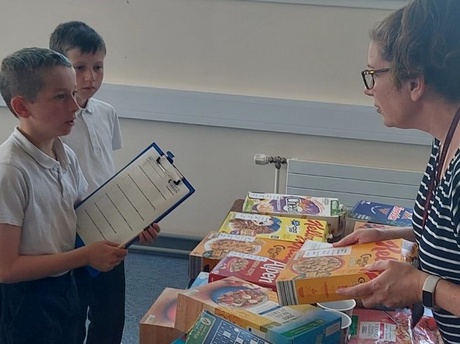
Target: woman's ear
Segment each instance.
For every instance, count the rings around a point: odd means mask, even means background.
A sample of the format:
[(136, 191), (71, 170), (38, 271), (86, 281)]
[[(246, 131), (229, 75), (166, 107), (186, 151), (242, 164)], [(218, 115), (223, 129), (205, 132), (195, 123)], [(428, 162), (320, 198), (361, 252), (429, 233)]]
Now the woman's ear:
[(28, 103), (27, 102), (24, 97), (20, 96), (16, 96), (11, 99), (10, 103), (11, 107), (16, 115), (20, 118), (26, 118), (30, 116), (30, 113), (26, 103)]
[(423, 76), (421, 76), (408, 80), (408, 84), (409, 92), (413, 101), (417, 101), (418, 100), (422, 97), (425, 92), (426, 85)]

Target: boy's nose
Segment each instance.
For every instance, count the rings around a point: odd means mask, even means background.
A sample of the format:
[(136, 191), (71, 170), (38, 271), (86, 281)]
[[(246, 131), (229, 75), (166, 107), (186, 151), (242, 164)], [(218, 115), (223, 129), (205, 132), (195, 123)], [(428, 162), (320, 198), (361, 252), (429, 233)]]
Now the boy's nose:
[(95, 80), (95, 75), (94, 71), (90, 70), (89, 69), (85, 75), (85, 80), (90, 81)]

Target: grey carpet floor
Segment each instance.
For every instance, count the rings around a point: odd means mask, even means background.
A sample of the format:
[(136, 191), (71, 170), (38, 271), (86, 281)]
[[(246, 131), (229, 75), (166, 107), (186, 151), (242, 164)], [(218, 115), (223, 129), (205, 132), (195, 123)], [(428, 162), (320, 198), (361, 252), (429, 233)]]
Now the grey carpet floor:
[(188, 281), (188, 257), (179, 258), (145, 253), (136, 253), (130, 252), (125, 260), (126, 276), (126, 320), (124, 330), (122, 344), (139, 344), (139, 323), (141, 319), (159, 295), (166, 287), (186, 289)]

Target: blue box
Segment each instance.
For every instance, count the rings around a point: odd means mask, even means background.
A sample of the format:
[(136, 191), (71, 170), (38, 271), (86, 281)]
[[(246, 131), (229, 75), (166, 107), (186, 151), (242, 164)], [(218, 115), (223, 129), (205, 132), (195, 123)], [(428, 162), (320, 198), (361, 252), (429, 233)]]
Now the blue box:
[(264, 329), (266, 332), (264, 338), (272, 343), (281, 344), (300, 344), (311, 343), (334, 344), (340, 343), (341, 331), (341, 325), (342, 319), (340, 315), (317, 308), (317, 309), (308, 310), (303, 316), (283, 324)]
[(244, 329), (225, 320), (207, 311), (203, 311), (197, 320), (187, 336), (186, 344), (230, 344), (234, 343), (243, 344), (272, 344)]
[(372, 222), (389, 225), (407, 227), (412, 227), (412, 217), (413, 209), (396, 205), (391, 205), (362, 200), (357, 202), (351, 211), (350, 217), (356, 219)]

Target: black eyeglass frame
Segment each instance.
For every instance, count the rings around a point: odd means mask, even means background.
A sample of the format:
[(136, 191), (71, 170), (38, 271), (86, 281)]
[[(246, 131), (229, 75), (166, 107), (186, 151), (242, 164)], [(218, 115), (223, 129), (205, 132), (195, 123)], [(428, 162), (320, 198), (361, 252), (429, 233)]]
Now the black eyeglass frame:
[[(373, 69), (368, 69), (361, 71), (361, 75), (366, 89), (370, 90), (374, 88), (375, 82), (374, 76), (381, 73), (389, 72), (390, 70), (390, 68), (381, 68), (383, 69), (379, 69), (371, 70)], [(371, 75), (372, 79), (372, 84), (370, 85), (368, 85), (368, 83), (366, 79), (366, 75)]]

